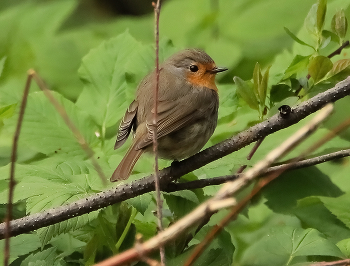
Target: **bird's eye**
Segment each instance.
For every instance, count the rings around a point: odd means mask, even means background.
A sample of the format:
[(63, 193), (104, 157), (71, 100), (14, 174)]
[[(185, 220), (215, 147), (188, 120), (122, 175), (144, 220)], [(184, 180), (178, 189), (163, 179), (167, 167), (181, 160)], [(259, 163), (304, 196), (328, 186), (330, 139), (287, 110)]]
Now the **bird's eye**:
[(198, 70), (198, 66), (194, 65), (192, 65), (191, 64), (190, 69), (192, 72), (197, 72)]

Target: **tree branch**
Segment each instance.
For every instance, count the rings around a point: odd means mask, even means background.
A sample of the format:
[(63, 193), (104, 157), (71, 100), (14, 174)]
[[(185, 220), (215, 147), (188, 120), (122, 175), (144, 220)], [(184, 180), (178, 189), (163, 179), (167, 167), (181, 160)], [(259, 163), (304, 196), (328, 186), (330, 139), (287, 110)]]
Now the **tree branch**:
[(349, 266), (350, 264), (350, 259), (347, 259), (343, 260), (328, 262), (317, 262), (309, 265), (312, 266)]
[[(201, 179), (182, 183), (175, 183), (171, 182), (161, 189), (166, 192), (172, 192), (184, 190), (190, 190), (202, 188), (215, 185), (220, 185), (229, 181), (233, 181), (240, 177), (240, 174), (236, 174), (232, 175), (228, 175), (205, 179)], [(327, 154), (311, 158), (300, 161), (296, 163), (293, 163), (291, 167), (288, 168), (289, 163), (282, 164), (268, 168), (263, 174), (264, 175), (274, 172), (278, 171), (283, 168), (288, 167), (287, 172), (288, 171), (303, 168), (316, 165), (325, 162), (350, 156), (350, 149), (345, 149), (347, 150), (343, 150)]]
[[(297, 123), (301, 120), (320, 109), (326, 104), (330, 102), (334, 102), (350, 94), (350, 76), (337, 84), (332, 88), (324, 92), (319, 94), (295, 107), (287, 118), (283, 118), (278, 114), (236, 135), (201, 152), (170, 167), (165, 168), (159, 172), (161, 187), (185, 174), (190, 172), (240, 149), (261, 138)], [(104, 191), (93, 195), (87, 198), (69, 204), (11, 221), (11, 235), (13, 236), (32, 231), (39, 228), (57, 223), (68, 219), (77, 216), (135, 197), (154, 190), (154, 179), (152, 175), (133, 182), (130, 184), (121, 185), (116, 188)], [(4, 238), (4, 230), (5, 226), (3, 222), (0, 226), (0, 238)]]
[(28, 97), (30, 86), (31, 80), (33, 76), (32, 73), (28, 73), (27, 79), (24, 90), (17, 123), (16, 129), (14, 135), (11, 155), (10, 178), (9, 185), (8, 202), (6, 215), (5, 220), (5, 234), (4, 257), (4, 265), (6, 266), (9, 264), (10, 252), (10, 246), (11, 226), (10, 222), (12, 219), (13, 196), (13, 192), (16, 184), (15, 177), (15, 165), (17, 158), (17, 154), (18, 142), (22, 125), (24, 115)]
[[(160, 10), (161, 4), (159, 0), (155, 3), (153, 2), (155, 18), (155, 52), (156, 56), (155, 65), (155, 86), (153, 89), (154, 104), (153, 125), (153, 149), (155, 162), (154, 167), (154, 176), (156, 197), (157, 213), (158, 225), (158, 229), (160, 232), (163, 231), (162, 213), (163, 203), (161, 196), (160, 182), (158, 173), (159, 169), (158, 164), (158, 144), (157, 137), (158, 133), (157, 130), (158, 102), (159, 80), (159, 76), (160, 72), (159, 67), (159, 24)], [(164, 246), (160, 245), (160, 251), (161, 265), (165, 265), (165, 253)]]
[[(219, 205), (227, 207), (225, 204), (220, 204), (223, 200), (230, 199), (233, 195), (240, 190), (263, 172), (270, 164), (279, 159), (287, 153), (294, 147), (300, 143), (313, 132), (316, 130), (318, 125), (327, 117), (328, 117), (333, 109), (333, 105), (327, 105), (306, 125), (301, 128), (279, 146), (265, 156), (265, 158), (257, 163), (250, 169), (247, 172), (243, 173), (241, 178), (234, 181), (226, 183), (218, 192), (218, 193), (201, 204), (188, 214), (168, 227), (167, 229), (148, 240), (142, 244), (142, 253), (147, 254), (153, 251), (161, 244), (169, 243), (175, 239), (177, 235), (182, 234), (192, 226), (202, 220), (206, 216), (211, 214), (218, 209), (214, 207)], [(133, 248), (99, 263), (95, 266), (120, 265), (131, 263), (139, 259), (137, 249)], [(186, 263), (185, 263), (185, 265), (191, 265)]]

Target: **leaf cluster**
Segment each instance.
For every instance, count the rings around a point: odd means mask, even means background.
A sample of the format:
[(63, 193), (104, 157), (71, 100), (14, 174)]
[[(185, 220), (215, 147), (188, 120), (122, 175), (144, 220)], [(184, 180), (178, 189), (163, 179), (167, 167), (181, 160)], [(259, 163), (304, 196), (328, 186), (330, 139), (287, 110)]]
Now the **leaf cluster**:
[[(207, 146), (219, 142), (277, 112), (277, 108), (283, 104), (294, 105), (332, 86), (350, 73), (350, 60), (346, 50), (332, 59), (327, 56), (348, 39), (347, 22), (350, 12), (349, 2), (340, 0), (324, 1), (287, 0), (241, 1), (224, 0), (215, 5), (203, 0), (176, 0), (165, 2), (161, 12), (161, 28), (160, 61), (184, 47), (198, 47), (206, 50), (219, 65), (230, 67), (230, 72), (218, 80), (220, 102), (218, 126)], [(133, 99), (135, 90), (142, 77), (154, 68), (153, 15), (135, 18), (120, 17), (107, 21), (97, 18), (88, 24), (76, 18), (81, 1), (24, 1), (0, 6), (0, 178), (0, 215), (4, 217), (8, 192), (8, 179), (11, 145), (27, 70), (32, 67), (38, 71), (95, 153), (96, 158), (107, 176), (111, 174), (122, 158), (129, 142), (117, 151), (113, 149), (118, 124), (126, 108)], [(349, 216), (347, 210), (350, 188), (347, 178), (349, 160), (340, 161), (291, 172), (275, 182), (235, 221), (230, 224), (208, 248), (196, 265), (289, 265), (347, 257), (350, 234)], [(104, 187), (90, 161), (61, 117), (36, 85), (32, 84), (21, 133), (16, 170), (16, 185), (14, 193), (14, 214), (16, 218), (73, 202), (113, 186)], [(154, 194), (145, 194), (120, 203), (40, 229), (32, 233), (11, 238), (11, 265), (91, 265), (132, 246), (139, 232), (145, 240), (157, 234)], [(241, 164), (252, 165), (308, 120), (266, 138), (252, 161), (246, 161), (250, 146), (182, 177), (178, 182), (183, 182), (233, 173)], [(164, 194), (164, 223), (169, 225), (186, 214), (217, 191), (217, 186)], [(181, 265), (210, 230), (225, 214), (219, 211), (197, 235), (194, 228), (166, 247), (168, 265)], [(348, 115), (349, 99), (343, 99), (337, 104), (334, 118), (316, 133), (315, 138), (322, 136)], [(349, 147), (350, 134), (347, 131), (316, 151), (315, 155)], [(145, 156), (138, 162), (129, 182), (152, 172), (152, 157)], [(290, 156), (295, 156), (303, 149), (297, 147)], [(167, 166), (170, 162), (160, 161), (160, 167)], [(303, 27), (301, 14), (306, 17)], [(300, 29), (298, 34), (291, 33)]]

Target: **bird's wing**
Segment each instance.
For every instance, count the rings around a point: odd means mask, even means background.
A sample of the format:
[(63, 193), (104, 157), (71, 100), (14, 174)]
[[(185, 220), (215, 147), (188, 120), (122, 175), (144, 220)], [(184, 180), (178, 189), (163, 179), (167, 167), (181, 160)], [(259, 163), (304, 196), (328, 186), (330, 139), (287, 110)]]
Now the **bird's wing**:
[[(208, 89), (208, 92), (204, 93), (191, 93), (173, 101), (159, 101), (157, 111), (158, 115), (157, 124), (157, 137), (158, 139), (164, 136), (191, 124), (200, 118), (203, 118), (204, 114), (208, 108), (217, 108), (217, 93)], [(146, 125), (148, 133), (147, 135), (140, 138), (135, 149), (141, 149), (151, 144), (153, 140), (153, 134), (152, 123), (154, 110), (152, 113), (148, 115)], [(199, 108), (198, 106), (197, 102), (201, 103)]]
[(126, 111), (126, 112), (120, 123), (116, 142), (114, 148), (115, 149), (119, 148), (120, 147), (124, 144), (128, 137), (132, 129), (135, 125), (136, 121), (136, 116), (138, 107), (138, 103), (135, 99), (130, 105)]

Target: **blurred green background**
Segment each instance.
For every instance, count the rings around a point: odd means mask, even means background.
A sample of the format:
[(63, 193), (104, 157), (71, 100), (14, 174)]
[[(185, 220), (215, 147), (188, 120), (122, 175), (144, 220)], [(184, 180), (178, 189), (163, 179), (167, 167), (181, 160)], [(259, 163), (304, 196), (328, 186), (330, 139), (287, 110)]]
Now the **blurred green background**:
[[(22, 90), (26, 75), (26, 71), (30, 68), (37, 70), (51, 88), (58, 91), (70, 99), (76, 100), (83, 87), (76, 73), (82, 58), (89, 50), (102, 42), (129, 29), (130, 33), (138, 40), (147, 43), (154, 43), (154, 16), (150, 1), (143, 0), (135, 1), (88, 1), (66, 0), (47, 1), (31, 0), (22, 1), (2, 0), (0, 4), (0, 58), (7, 56), (4, 71), (0, 81), (3, 92), (0, 96), (0, 104), (9, 104), (13, 97), (18, 98), (18, 92)], [(315, 0), (234, 0), (166, 0), (162, 7), (160, 23), (160, 38), (170, 38), (177, 48), (193, 47), (203, 48), (220, 65), (229, 67), (230, 71), (220, 81), (232, 83), (232, 76), (237, 75), (244, 79), (250, 78), (254, 66), (257, 61), (264, 65), (272, 62), (276, 54), (285, 49), (291, 48), (293, 40), (282, 30), (284, 26), (295, 32), (300, 28), (309, 9)]]
[[(28, 70), (34, 68), (63, 105), (93, 150), (107, 176), (111, 174), (127, 149), (128, 143), (116, 151), (113, 150), (118, 123), (130, 101), (139, 81), (154, 65), (154, 15), (150, 0), (0, 0), (0, 216), (4, 217), (7, 202), (8, 168), (17, 108), (23, 92)], [(307, 56), (314, 55), (314, 51), (295, 42), (285, 31), (284, 26), (308, 43), (314, 41), (303, 27), (304, 20), (315, 0), (166, 0), (163, 4), (160, 18), (161, 60), (177, 50), (189, 47), (203, 48), (219, 66), (229, 67), (227, 73), (218, 76), (220, 103), (218, 127), (206, 147), (225, 139), (259, 121), (258, 112), (249, 107), (237, 94), (232, 78), (237, 75), (244, 80), (251, 79), (254, 67), (258, 61), (263, 71), (271, 65), (268, 88), (268, 98), (271, 85), (281, 84), (281, 101), (290, 96), (288, 89), (299, 83), (282, 80), (286, 70), (296, 55)], [(235, 265), (282, 265), (281, 260), (290, 262), (296, 255), (299, 247), (310, 247), (306, 237), (296, 244), (295, 231), (301, 236), (312, 235), (313, 248), (299, 254), (303, 261), (311, 261), (310, 255), (320, 255), (319, 262), (327, 256), (343, 256), (335, 246), (342, 239), (342, 253), (349, 256), (350, 231), (348, 211), (337, 210), (338, 206), (349, 206), (347, 198), (332, 205), (327, 201), (349, 191), (348, 172), (350, 160), (344, 159), (289, 173), (272, 184), (259, 199), (254, 199), (251, 207), (230, 224), (205, 256), (211, 256), (214, 265), (226, 265), (234, 259)], [(19, 144), (14, 215), (17, 218), (71, 202), (105, 189), (90, 162), (56, 111), (39, 90), (33, 81)], [(11, 255), (18, 265), (36, 261), (33, 257), (55, 249), (51, 256), (65, 265), (90, 265), (117, 252), (115, 245), (119, 236), (114, 230), (129, 230), (124, 226), (129, 219), (134, 219), (120, 250), (133, 245), (135, 232), (140, 232), (148, 238), (156, 233), (156, 223), (153, 211), (155, 207), (151, 194), (146, 194), (122, 204), (118, 204), (12, 239), (13, 246), (20, 242)], [(230, 174), (242, 164), (252, 165), (308, 121), (309, 117), (297, 124), (268, 136), (250, 162), (245, 159), (254, 144), (209, 164), (185, 176), (184, 181)], [(202, 189), (165, 195), (165, 209), (167, 223), (171, 223), (217, 192), (218, 187), (212, 186)], [(291, 153), (290, 157), (295, 156), (307, 145), (323, 135), (348, 116), (349, 96), (337, 103), (335, 116), (310, 139)], [(342, 7), (350, 18), (349, 0), (328, 0), (325, 29), (329, 30), (332, 16)], [(129, 181), (137, 179), (153, 171), (153, 156), (144, 156), (137, 164)], [(349, 147), (349, 135), (337, 137), (316, 151), (317, 155)], [(345, 77), (338, 76), (312, 87), (314, 94), (323, 91)], [(191, 250), (181, 254), (183, 246), (177, 245), (170, 263), (177, 266)], [(306, 64), (301, 66), (291, 79), (305, 81), (309, 58)], [(221, 212), (215, 215), (205, 230), (217, 224), (225, 213)], [(338, 43), (333, 42), (320, 53), (326, 55), (338, 47)], [(281, 250), (281, 254), (273, 252), (285, 244), (298, 248)], [(332, 61), (349, 58), (348, 49)], [(264, 248), (267, 242), (272, 248), (267, 252)], [(161, 168), (171, 162), (160, 161)], [(191, 245), (201, 242), (200, 236)], [(330, 246), (337, 251), (329, 253)]]

